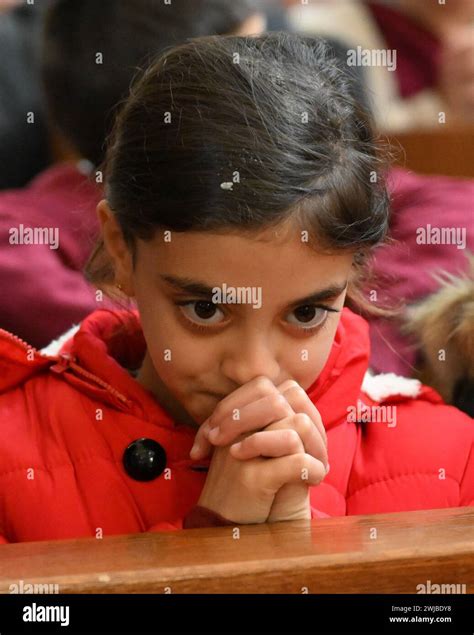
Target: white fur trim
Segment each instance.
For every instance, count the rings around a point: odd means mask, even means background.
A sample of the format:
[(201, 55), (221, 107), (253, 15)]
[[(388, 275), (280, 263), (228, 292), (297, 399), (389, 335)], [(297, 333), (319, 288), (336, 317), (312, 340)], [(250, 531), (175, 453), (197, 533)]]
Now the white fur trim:
[(73, 337), (80, 328), (80, 324), (72, 326), (70, 329), (57, 339), (52, 341), (49, 345), (39, 351), (41, 355), (48, 356), (56, 356), (64, 343)]
[(369, 371), (365, 374), (361, 389), (370, 399), (378, 402), (382, 401), (388, 397), (398, 395), (415, 398), (419, 395), (421, 388), (421, 382), (415, 379), (399, 376), (393, 373), (374, 375)]

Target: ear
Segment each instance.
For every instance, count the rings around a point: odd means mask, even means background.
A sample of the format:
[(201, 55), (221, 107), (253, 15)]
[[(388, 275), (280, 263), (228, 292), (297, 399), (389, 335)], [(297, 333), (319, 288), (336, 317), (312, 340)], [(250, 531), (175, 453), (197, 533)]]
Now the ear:
[(105, 248), (113, 264), (115, 275), (115, 283), (120, 285), (122, 292), (130, 297), (134, 297), (133, 270), (133, 259), (131, 251), (125, 240), (121, 229), (107, 201), (103, 198), (97, 206), (97, 215), (101, 226), (103, 239)]

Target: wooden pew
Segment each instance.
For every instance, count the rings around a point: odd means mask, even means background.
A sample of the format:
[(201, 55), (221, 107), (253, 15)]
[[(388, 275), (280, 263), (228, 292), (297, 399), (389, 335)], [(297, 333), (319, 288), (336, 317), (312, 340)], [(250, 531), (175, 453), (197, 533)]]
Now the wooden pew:
[(112, 536), (101, 540), (86, 539), (11, 544), (0, 547), (0, 593), (9, 593), (11, 584), (59, 584), (59, 593), (399, 593), (415, 594), (419, 584), (465, 584), (467, 593), (474, 593), (474, 507), (332, 518), (319, 520), (240, 526), (240, 538), (233, 537), (234, 527), (186, 530), (177, 532)]
[(474, 177), (474, 126), (449, 126), (441, 125), (436, 128), (395, 134), (387, 140), (390, 145), (395, 156), (395, 163), (419, 173), (426, 174), (437, 174), (461, 177)]

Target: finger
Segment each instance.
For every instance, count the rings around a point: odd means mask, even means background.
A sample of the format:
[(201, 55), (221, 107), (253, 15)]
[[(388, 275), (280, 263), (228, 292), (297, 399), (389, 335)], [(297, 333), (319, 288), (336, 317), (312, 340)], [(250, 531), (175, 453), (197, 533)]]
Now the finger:
[(290, 429), (294, 430), (298, 435), (303, 445), (304, 452), (323, 462), (326, 467), (328, 466), (328, 453), (326, 444), (319, 430), (314, 424), (313, 420), (305, 413), (298, 413), (276, 422), (266, 427), (263, 432)]
[[(313, 431), (316, 426), (325, 445), (327, 445), (327, 435), (318, 410), (311, 401), (304, 389), (295, 380), (288, 380), (276, 387), (267, 378), (261, 377), (246, 385), (253, 384), (251, 395), (267, 394), (267, 396), (240, 408), (232, 409), (238, 402), (234, 399), (227, 398), (225, 405), (224, 400), (219, 404), (211, 417), (201, 427), (197, 434), (191, 454), (192, 459), (203, 458), (209, 454), (213, 445), (224, 446), (236, 441), (241, 435), (266, 426), (273, 421), (282, 419), (294, 412), (307, 414), (313, 423), (313, 427), (304, 419), (299, 420), (298, 431), (303, 434), (306, 451), (314, 456), (321, 456), (323, 461), (327, 464), (327, 452), (320, 448), (320, 438)], [(283, 396), (284, 400), (278, 398), (279, 393)], [(215, 430), (210, 438), (208, 433)], [(239, 418), (235, 419), (237, 413)]]
[(261, 477), (266, 487), (273, 491), (278, 491), (282, 486), (290, 483), (295, 484), (300, 484), (304, 483), (310, 486), (319, 485), (326, 475), (326, 471), (322, 462), (307, 454), (298, 453), (276, 458), (268, 459), (261, 465), (260, 470)]
[(327, 445), (327, 435), (320, 413), (309, 397), (304, 389), (294, 380), (288, 380), (276, 387), (280, 390), (295, 413), (305, 413), (310, 417), (317, 427), (326, 445)]
[(207, 439), (207, 434), (210, 428), (209, 424), (207, 419), (199, 428), (196, 434), (193, 445), (190, 452), (190, 456), (193, 460), (202, 459), (209, 455), (213, 446)]
[(247, 405), (260, 399), (279, 392), (271, 380), (264, 376), (259, 376), (247, 383), (237, 389), (220, 401), (209, 418), (202, 424), (196, 434), (194, 444), (190, 454), (191, 458), (196, 459), (201, 459), (206, 457), (210, 452), (212, 445), (207, 438), (210, 430), (226, 420), (230, 420), (235, 427), (235, 421), (231, 418), (236, 409), (239, 411)]
[(264, 376), (259, 376), (235, 390), (219, 402), (208, 420), (211, 428), (220, 425), (221, 421), (231, 418), (235, 410), (239, 410), (252, 403), (270, 395), (279, 393), (276, 387), (270, 379)]
[(296, 453), (304, 453), (304, 446), (297, 432), (290, 428), (278, 430), (257, 432), (247, 437), (238, 443), (231, 446), (230, 451), (233, 456), (240, 460), (246, 460), (258, 457), (278, 457)]
[(264, 428), (271, 423), (284, 418), (294, 413), (283, 395), (277, 391), (273, 394), (269, 395), (249, 404), (238, 410), (238, 419), (233, 416), (220, 421), (219, 425), (214, 426), (209, 432), (207, 437), (214, 445), (225, 446), (234, 441), (243, 434)]

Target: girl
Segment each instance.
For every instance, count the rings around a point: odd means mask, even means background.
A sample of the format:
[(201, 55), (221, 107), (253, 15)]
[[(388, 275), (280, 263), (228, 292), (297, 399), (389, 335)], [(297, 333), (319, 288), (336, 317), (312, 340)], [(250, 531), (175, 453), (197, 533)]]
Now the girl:
[(293, 35), (274, 34), (255, 38), (228, 37), (199, 39), (174, 49), (153, 64), (135, 86), (119, 116), (107, 149), (104, 198), (97, 207), (103, 236), (88, 265), (88, 276), (101, 288), (135, 300), (138, 310), (96, 311), (56, 345), (40, 352), (8, 333), (1, 332), (0, 528), (6, 542), (106, 535), (230, 523), (257, 523), (325, 516), (474, 505), (474, 428), (470, 419), (414, 380), (394, 381), (366, 376), (369, 348), (366, 322), (344, 305), (368, 304), (357, 287), (370, 250), (383, 240), (387, 225), (387, 201), (369, 117), (353, 98), (353, 87), (321, 42)]

